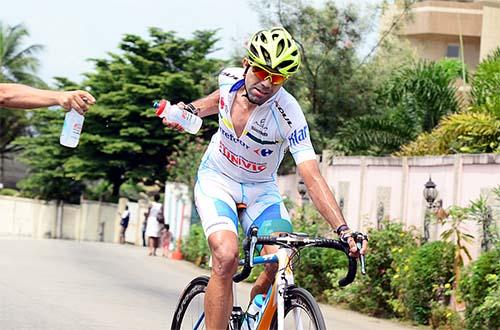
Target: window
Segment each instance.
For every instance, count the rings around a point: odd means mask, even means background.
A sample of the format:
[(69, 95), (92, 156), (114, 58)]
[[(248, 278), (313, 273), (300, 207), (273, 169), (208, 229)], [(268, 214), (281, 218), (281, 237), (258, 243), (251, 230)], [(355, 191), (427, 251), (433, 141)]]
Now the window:
[(457, 45), (450, 44), (447, 46), (447, 50), (446, 57), (451, 58), (459, 58), (459, 46)]

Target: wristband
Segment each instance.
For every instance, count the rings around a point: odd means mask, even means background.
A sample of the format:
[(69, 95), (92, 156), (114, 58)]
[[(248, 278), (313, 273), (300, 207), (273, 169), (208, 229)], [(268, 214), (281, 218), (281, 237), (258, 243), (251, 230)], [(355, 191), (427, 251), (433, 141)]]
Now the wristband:
[(339, 226), (336, 230), (337, 235), (341, 236), (340, 235), (342, 234), (340, 233), (349, 229), (349, 227), (345, 224), (343, 224)]
[(185, 109), (189, 111), (195, 115), (198, 115), (199, 109), (195, 107), (192, 103), (190, 103), (185, 106)]

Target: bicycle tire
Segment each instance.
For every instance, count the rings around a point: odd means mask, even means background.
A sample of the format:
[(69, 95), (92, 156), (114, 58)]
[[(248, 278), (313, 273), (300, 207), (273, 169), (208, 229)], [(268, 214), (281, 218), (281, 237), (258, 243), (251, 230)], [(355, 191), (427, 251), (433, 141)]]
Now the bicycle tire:
[[(295, 329), (294, 316), (290, 314), (296, 309), (300, 309), (306, 313), (306, 317), (309, 319), (308, 326), (303, 328), (306, 329), (326, 330), (324, 319), (318, 304), (312, 295), (305, 289), (298, 287), (292, 286), (287, 289), (285, 301), (285, 329)], [(274, 330), (277, 329), (277, 310), (272, 320), (270, 328)], [(314, 326), (312, 329), (310, 325)]]
[[(209, 279), (209, 276), (201, 276), (192, 280), (186, 287), (182, 293), (173, 316), (171, 327), (172, 330), (197, 329), (204, 329), (204, 325), (194, 328), (198, 322), (202, 322), (204, 324), (204, 313), (203, 298), (201, 301), (201, 308), (196, 308), (191, 316), (191, 313), (186, 314), (192, 306), (193, 299), (199, 295), (203, 294), (204, 296)], [(198, 304), (200, 299), (195, 299)]]

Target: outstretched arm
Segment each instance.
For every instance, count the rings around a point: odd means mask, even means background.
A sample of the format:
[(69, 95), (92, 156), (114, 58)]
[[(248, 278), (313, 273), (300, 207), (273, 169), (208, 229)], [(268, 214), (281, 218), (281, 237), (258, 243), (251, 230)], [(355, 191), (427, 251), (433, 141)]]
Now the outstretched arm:
[[(339, 226), (347, 224), (334, 196), (320, 172), (317, 160), (309, 160), (301, 163), (298, 166), (299, 173), (302, 177), (312, 201), (320, 213), (327, 221), (335, 231)], [(356, 245), (352, 237), (348, 241), (350, 248), (351, 254), (356, 257), (358, 253)], [(366, 250), (366, 244), (362, 249), (361, 254), (364, 254)]]
[(82, 114), (88, 110), (88, 105), (95, 104), (95, 98), (88, 92), (79, 90), (73, 91), (55, 91), (38, 89), (20, 84), (0, 84), (0, 107), (23, 109), (30, 109), (58, 105), (68, 110), (72, 108)]

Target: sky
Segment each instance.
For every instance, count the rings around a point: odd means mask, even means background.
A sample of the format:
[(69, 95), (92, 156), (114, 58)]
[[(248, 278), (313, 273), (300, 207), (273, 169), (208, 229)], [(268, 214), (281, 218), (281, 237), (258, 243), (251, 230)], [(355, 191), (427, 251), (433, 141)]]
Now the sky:
[[(52, 85), (54, 76), (63, 76), (80, 83), (83, 78), (81, 73), (93, 71), (92, 63), (85, 59), (106, 57), (107, 52), (115, 52), (124, 34), (134, 34), (147, 37), (148, 28), (152, 26), (168, 31), (175, 31), (179, 37), (190, 38), (194, 30), (213, 29), (220, 29), (217, 35), (221, 40), (216, 46), (221, 49), (212, 55), (219, 58), (229, 58), (235, 48), (242, 46), (244, 42), (253, 32), (261, 28), (257, 12), (251, 8), (249, 0), (86, 0), (82, 1), (62, 0), (0, 0), (0, 20), (3, 24), (14, 25), (23, 23), (31, 35), (26, 40), (26, 45), (35, 44), (45, 45), (43, 51), (37, 55), (41, 63), (38, 74), (46, 82)], [(369, 37), (363, 49), (366, 53), (369, 45), (375, 43), (374, 36)], [(369, 4), (378, 2), (378, 0), (357, 0), (356, 3)], [(322, 4), (323, 0), (311, 0), (314, 5)], [(350, 0), (338, 0), (339, 5), (345, 5)]]

